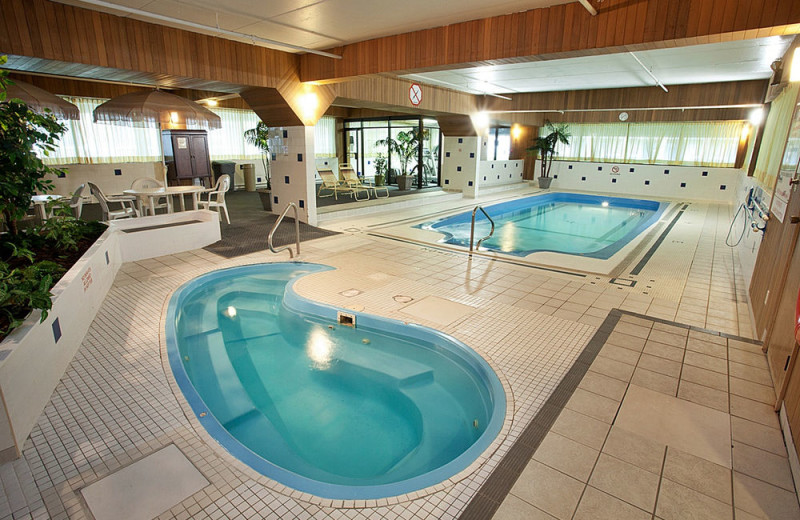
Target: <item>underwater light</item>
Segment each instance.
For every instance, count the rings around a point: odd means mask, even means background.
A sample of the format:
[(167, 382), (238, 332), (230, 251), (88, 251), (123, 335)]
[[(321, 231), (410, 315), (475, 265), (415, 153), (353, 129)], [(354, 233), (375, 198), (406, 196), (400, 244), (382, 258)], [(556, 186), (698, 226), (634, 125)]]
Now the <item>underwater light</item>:
[(230, 306), (226, 309), (225, 313), (228, 317), (233, 318), (237, 315), (237, 311), (235, 307), (231, 306)]
[(609, 206), (609, 202), (605, 201), (604, 200), (601, 204), (602, 207), (607, 207)]

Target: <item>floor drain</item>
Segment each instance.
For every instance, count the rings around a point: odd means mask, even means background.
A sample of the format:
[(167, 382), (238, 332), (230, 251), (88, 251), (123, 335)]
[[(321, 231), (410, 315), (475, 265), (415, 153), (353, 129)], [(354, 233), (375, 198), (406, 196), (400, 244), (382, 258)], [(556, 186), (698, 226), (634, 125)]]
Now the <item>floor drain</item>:
[(413, 298), (409, 296), (399, 295), (395, 295), (393, 298), (395, 302), (402, 303), (408, 303), (414, 300)]
[(338, 293), (341, 295), (347, 297), (352, 297), (358, 295), (362, 293), (363, 292), (357, 289), (349, 289)]

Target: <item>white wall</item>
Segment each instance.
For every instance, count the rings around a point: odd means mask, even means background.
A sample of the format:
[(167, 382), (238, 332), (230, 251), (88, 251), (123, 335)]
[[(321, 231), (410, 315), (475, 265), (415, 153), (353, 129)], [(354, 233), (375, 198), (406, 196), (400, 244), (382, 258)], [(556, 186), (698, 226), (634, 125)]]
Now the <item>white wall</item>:
[[(51, 177), (54, 187), (52, 193), (67, 196), (71, 194), (78, 185), (93, 181), (105, 194), (119, 194), (124, 190), (130, 188), (133, 181), (142, 177), (163, 179), (161, 162), (138, 162), (135, 163), (83, 164), (72, 164), (57, 166), (68, 170), (64, 178)], [(119, 175), (114, 171), (119, 169)]]
[[(300, 220), (311, 225), (317, 225), (316, 212), (315, 181), (316, 165), (314, 151), (314, 127), (295, 126), (278, 128), (273, 130), (283, 141), (283, 146), (287, 146), (287, 154), (279, 153), (275, 154), (272, 163), (272, 213), (279, 213), (283, 211), (290, 201), (298, 205)], [(291, 210), (288, 216), (294, 216)]]
[(443, 149), (441, 179), (442, 177), (442, 188), (446, 190), (459, 190), (463, 192), (464, 196), (471, 197), (477, 196), (478, 184), (478, 166), (480, 154), (480, 138), (476, 136), (462, 137), (445, 137), (443, 139)]
[(478, 183), (479, 187), (484, 187), (518, 183), (523, 180), (523, 175), (524, 159), (514, 160), (480, 161), (478, 172)]
[[(551, 172), (552, 181), (551, 188), (555, 189), (600, 192), (647, 197), (657, 197), (684, 200), (731, 202), (735, 201), (737, 188), (740, 183), (741, 170), (729, 168), (694, 167), (684, 166), (628, 164), (554, 161)], [(612, 169), (615, 165), (619, 170), (619, 174), (612, 174)], [(539, 160), (534, 171), (539, 172)]]

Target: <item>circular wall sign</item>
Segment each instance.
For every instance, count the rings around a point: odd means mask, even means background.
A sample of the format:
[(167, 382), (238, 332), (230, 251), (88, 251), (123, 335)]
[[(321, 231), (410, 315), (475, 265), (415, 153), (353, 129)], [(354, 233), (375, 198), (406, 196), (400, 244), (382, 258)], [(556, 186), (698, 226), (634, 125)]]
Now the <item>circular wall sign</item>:
[(630, 115), (626, 112), (621, 112), (618, 117), (619, 117), (619, 120), (623, 122), (627, 120), (629, 116)]
[(619, 173), (620, 170), (618, 166), (614, 165), (611, 169), (612, 173)]
[(422, 99), (422, 90), (420, 85), (416, 83), (412, 83), (409, 89), (409, 99), (411, 103), (415, 106), (417, 106), (421, 103)]

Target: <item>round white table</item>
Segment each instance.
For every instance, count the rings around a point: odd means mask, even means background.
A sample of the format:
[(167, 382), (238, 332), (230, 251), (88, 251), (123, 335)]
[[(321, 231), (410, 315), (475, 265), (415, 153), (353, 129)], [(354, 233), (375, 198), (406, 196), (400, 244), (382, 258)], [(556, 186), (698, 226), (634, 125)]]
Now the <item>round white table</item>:
[(148, 199), (151, 215), (155, 215), (155, 200), (161, 197), (167, 196), (168, 204), (168, 212), (172, 213), (172, 196), (179, 196), (181, 211), (186, 211), (183, 194), (192, 194), (192, 199), (193, 209), (198, 209), (198, 201), (199, 193), (203, 192), (206, 188), (202, 186), (166, 186), (168, 187), (154, 188), (130, 189), (123, 190), (124, 195), (132, 195), (137, 197), (140, 214), (142, 209), (143, 200)]

